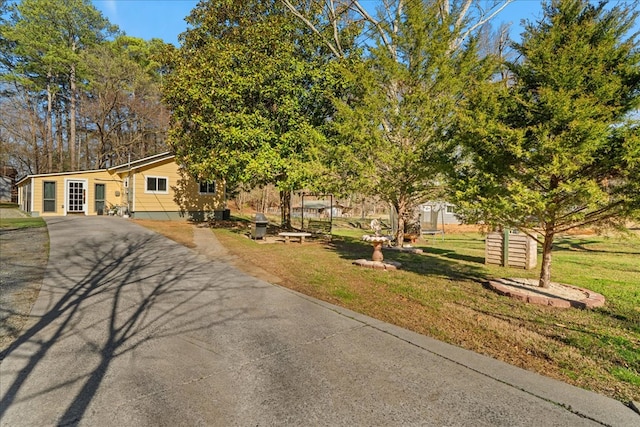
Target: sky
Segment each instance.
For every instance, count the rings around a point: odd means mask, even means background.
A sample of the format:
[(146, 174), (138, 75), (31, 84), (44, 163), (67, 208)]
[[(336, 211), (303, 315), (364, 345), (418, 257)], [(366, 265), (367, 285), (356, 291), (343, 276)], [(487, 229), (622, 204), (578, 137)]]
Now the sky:
[[(178, 35), (187, 30), (187, 25), (184, 19), (197, 4), (197, 0), (93, 0), (93, 3), (111, 23), (116, 25), (128, 35), (148, 40), (152, 38), (158, 38), (179, 47)], [(495, 21), (496, 26), (501, 22), (508, 22), (512, 23), (511, 33), (514, 38), (518, 38), (521, 28), (519, 24), (522, 19), (534, 20), (541, 16), (540, 0), (515, 0), (502, 11)], [(363, 4), (373, 3), (374, 0), (363, 0)]]

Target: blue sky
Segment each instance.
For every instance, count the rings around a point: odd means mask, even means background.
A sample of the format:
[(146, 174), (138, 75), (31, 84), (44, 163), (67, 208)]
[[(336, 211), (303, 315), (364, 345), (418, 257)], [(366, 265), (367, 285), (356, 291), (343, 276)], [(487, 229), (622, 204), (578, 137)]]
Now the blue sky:
[[(187, 25), (184, 19), (197, 4), (197, 0), (93, 0), (93, 3), (111, 23), (118, 25), (128, 35), (145, 39), (158, 38), (178, 46), (178, 35), (186, 30)], [(540, 0), (516, 0), (501, 12), (495, 21), (496, 27), (499, 22), (512, 22), (512, 34), (515, 38), (521, 31), (519, 24), (522, 19), (534, 20), (541, 15)], [(365, 3), (372, 0), (364, 0)]]
[(186, 30), (187, 25), (184, 19), (196, 5), (199, 1), (189, 0), (92, 0), (94, 5), (111, 23), (116, 25), (128, 35), (145, 39), (159, 38), (178, 47), (178, 35)]

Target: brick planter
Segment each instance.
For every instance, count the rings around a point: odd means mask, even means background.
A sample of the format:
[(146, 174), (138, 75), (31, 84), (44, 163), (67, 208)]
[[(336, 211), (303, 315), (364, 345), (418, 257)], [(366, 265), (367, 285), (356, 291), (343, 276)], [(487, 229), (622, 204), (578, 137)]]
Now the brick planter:
[(554, 284), (556, 289), (559, 287), (572, 292), (557, 292), (557, 290), (544, 288), (533, 288), (522, 283), (518, 283), (517, 279), (495, 279), (488, 282), (489, 288), (502, 295), (510, 297), (528, 303), (564, 308), (594, 308), (603, 306), (605, 302), (604, 296), (590, 290), (569, 285), (559, 284)]

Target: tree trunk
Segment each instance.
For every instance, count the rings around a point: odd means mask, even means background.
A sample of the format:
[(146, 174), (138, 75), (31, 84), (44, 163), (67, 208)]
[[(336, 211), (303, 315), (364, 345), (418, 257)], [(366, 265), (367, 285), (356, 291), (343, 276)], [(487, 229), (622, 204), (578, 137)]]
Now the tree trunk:
[(260, 201), (260, 212), (266, 212), (268, 206), (269, 190), (267, 185), (265, 185), (262, 189), (262, 193)]
[(45, 130), (47, 165), (47, 172), (52, 174), (53, 170), (53, 116), (52, 111), (53, 99), (53, 95), (51, 91), (51, 81), (52, 77), (50, 71), (47, 76), (47, 110), (45, 122)]
[(63, 124), (63, 120), (61, 110), (61, 108), (58, 104), (58, 108), (56, 108), (56, 125), (57, 145), (59, 160), (58, 158), (58, 163), (57, 172), (65, 172), (65, 155), (64, 151)]
[(552, 250), (554, 236), (554, 232), (547, 232), (544, 238), (542, 258), (542, 265), (539, 280), (539, 286), (543, 288), (549, 288), (551, 281), (551, 272)]
[(396, 203), (394, 203), (394, 208), (396, 209), (397, 217), (397, 229), (395, 239), (396, 237), (396, 246), (403, 247), (404, 243), (405, 218), (406, 212), (406, 203), (401, 199)]
[(235, 202), (237, 209), (241, 212), (244, 206), (245, 201), (246, 197), (246, 193), (242, 190), (239, 190), (235, 198)]
[(98, 138), (99, 142), (98, 147), (98, 162), (97, 166), (99, 170), (102, 168), (107, 167), (108, 163), (108, 154), (106, 151), (106, 144), (105, 140), (106, 138), (105, 134), (103, 130), (104, 120), (103, 119), (102, 124), (95, 122), (97, 130)]
[(40, 155), (39, 151), (36, 124), (35, 117), (37, 117), (37, 108), (34, 103), (33, 107), (31, 107), (34, 111), (29, 114), (30, 120), (31, 133), (33, 152), (33, 157), (35, 165), (35, 173), (38, 174), (44, 172), (40, 168)]
[(73, 63), (71, 66), (69, 79), (70, 87), (70, 102), (69, 113), (70, 117), (69, 134), (69, 141), (68, 141), (70, 152), (70, 167), (72, 171), (76, 169), (76, 120), (76, 71), (75, 66)]
[(94, 168), (94, 164), (92, 164), (92, 158), (93, 158), (90, 147), (89, 140), (89, 136), (87, 131), (86, 130), (87, 128), (86, 123), (83, 123), (83, 135), (82, 140), (84, 141), (85, 159), (85, 169), (88, 170)]
[(281, 189), (280, 193), (281, 215), (281, 224), (283, 228), (288, 230), (292, 229), (291, 222), (291, 191), (282, 191)]

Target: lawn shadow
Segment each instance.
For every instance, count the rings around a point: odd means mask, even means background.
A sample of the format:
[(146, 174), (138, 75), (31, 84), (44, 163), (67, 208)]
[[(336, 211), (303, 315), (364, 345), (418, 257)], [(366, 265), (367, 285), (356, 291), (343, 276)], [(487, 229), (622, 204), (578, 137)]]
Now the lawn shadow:
[(560, 238), (555, 240), (553, 247), (553, 251), (567, 251), (593, 253), (610, 254), (635, 255), (640, 255), (640, 251), (635, 251), (631, 250), (625, 251), (620, 251), (605, 249), (595, 249), (588, 247), (588, 245), (599, 244), (603, 244), (602, 240), (589, 239), (591, 240), (581, 240), (574, 238)]
[(254, 225), (252, 220), (246, 218), (234, 216), (230, 216), (229, 219), (225, 220), (213, 219), (208, 221), (207, 223), (210, 228), (218, 228), (225, 229), (238, 234), (245, 234), (250, 233), (251, 227)]
[(430, 254), (439, 255), (451, 259), (473, 263), (480, 264), (484, 264), (486, 258), (460, 254), (453, 250), (447, 249), (443, 249), (432, 247), (426, 246), (424, 247), (420, 247), (423, 251)]
[[(213, 229), (224, 229), (236, 234), (246, 236), (253, 239), (253, 230), (256, 225), (253, 219), (249, 219), (241, 217), (231, 216), (229, 220), (212, 220), (208, 222), (209, 227)], [(279, 225), (270, 221), (266, 224), (265, 236), (277, 236), (279, 232), (285, 231), (287, 230), (280, 225)], [(301, 231), (303, 230), (298, 230), (294, 229), (294, 231)]]
[[(483, 265), (484, 259), (458, 254), (452, 251), (429, 248), (423, 248), (423, 254), (404, 252), (383, 247), (384, 261), (392, 261), (402, 263), (401, 270), (427, 276), (440, 276), (456, 280), (471, 280), (481, 283), (489, 279)], [(340, 257), (346, 260), (353, 261), (360, 259), (371, 259), (373, 250), (372, 245), (356, 238), (341, 236), (333, 236), (332, 241), (326, 244), (329, 250), (335, 251)]]
[[(501, 319), (513, 323), (526, 323), (535, 325), (533, 329), (547, 337), (573, 347), (580, 348), (576, 343), (575, 335), (582, 335), (601, 342), (611, 347), (615, 346), (630, 352), (630, 354), (636, 350), (639, 340), (630, 339), (623, 331), (628, 330), (636, 333), (640, 332), (640, 315), (635, 315), (631, 313), (629, 317), (615, 313), (606, 307), (600, 307), (592, 310), (594, 314), (612, 318), (617, 322), (612, 328), (595, 328), (580, 321), (573, 321), (569, 319), (557, 317), (563, 311), (544, 316), (536, 316), (527, 318), (507, 312), (498, 312), (475, 307), (474, 310), (487, 316)], [(565, 335), (559, 331), (573, 333), (573, 337)]]
[(607, 305), (595, 309), (600, 313), (613, 319), (614, 321), (619, 322), (617, 326), (623, 330), (627, 330), (631, 331), (640, 337), (640, 311), (634, 308), (630, 307), (629, 308), (611, 307), (611, 302)]

